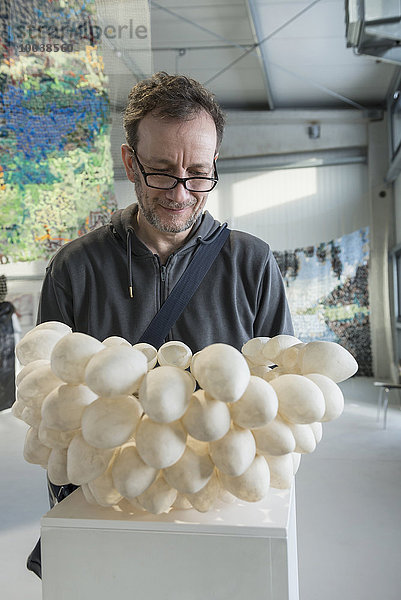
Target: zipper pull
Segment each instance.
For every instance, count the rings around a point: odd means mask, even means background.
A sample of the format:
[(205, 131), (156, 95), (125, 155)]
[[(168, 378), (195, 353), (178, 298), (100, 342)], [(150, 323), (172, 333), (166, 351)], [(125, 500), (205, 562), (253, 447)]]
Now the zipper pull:
[(161, 281), (164, 282), (165, 282), (166, 278), (166, 273), (167, 271), (166, 266), (162, 265), (161, 268)]

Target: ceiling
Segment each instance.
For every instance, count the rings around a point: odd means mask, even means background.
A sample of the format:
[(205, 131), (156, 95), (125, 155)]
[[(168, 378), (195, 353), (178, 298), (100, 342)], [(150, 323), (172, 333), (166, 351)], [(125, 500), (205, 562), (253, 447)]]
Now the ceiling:
[[(346, 45), (344, 0), (149, 0), (119, 1), (120, 11), (116, 11), (116, 1), (99, 0), (105, 10), (109, 11), (103, 18), (112, 18), (110, 11), (126, 21), (134, 19), (134, 24), (145, 23), (150, 33), (145, 39), (131, 41), (117, 40), (103, 48), (110, 89), (110, 96), (115, 120), (121, 121), (121, 115), (129, 90), (135, 82), (150, 73), (158, 70), (189, 75), (202, 82), (214, 92), (224, 109), (254, 110), (355, 108), (360, 110), (385, 107), (386, 95), (400, 68), (396, 64), (357, 54)], [(115, 124), (113, 137), (121, 136), (121, 125)]]

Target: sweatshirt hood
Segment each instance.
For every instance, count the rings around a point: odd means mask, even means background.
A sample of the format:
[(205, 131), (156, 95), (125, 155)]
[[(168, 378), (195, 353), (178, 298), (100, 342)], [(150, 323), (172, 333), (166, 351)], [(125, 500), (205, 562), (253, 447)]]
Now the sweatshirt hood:
[[(136, 236), (133, 225), (135, 221), (138, 210), (138, 204), (134, 203), (123, 209), (119, 209), (112, 214), (110, 224), (113, 233), (118, 235), (119, 241), (126, 250), (127, 256), (128, 285), (130, 297), (133, 298), (132, 263), (132, 258), (149, 255), (151, 252), (143, 242)], [(204, 211), (198, 218), (193, 226), (189, 237), (182, 246), (175, 251), (174, 254), (180, 254), (189, 251), (195, 246), (197, 246), (211, 243), (227, 225), (226, 223), (222, 224), (218, 221), (214, 219), (208, 211)]]
[[(127, 233), (132, 230), (133, 236), (133, 253), (138, 256), (147, 254), (151, 251), (137, 238), (133, 228), (138, 210), (138, 205), (134, 203), (123, 209), (120, 209), (114, 212), (111, 217), (111, 225), (118, 234), (125, 248), (126, 246)], [(204, 211), (198, 218), (193, 226), (189, 237), (186, 241), (184, 245), (175, 252), (176, 254), (190, 248), (198, 243), (198, 238), (206, 242), (215, 235), (217, 231), (221, 229), (221, 223), (213, 218), (209, 211)]]

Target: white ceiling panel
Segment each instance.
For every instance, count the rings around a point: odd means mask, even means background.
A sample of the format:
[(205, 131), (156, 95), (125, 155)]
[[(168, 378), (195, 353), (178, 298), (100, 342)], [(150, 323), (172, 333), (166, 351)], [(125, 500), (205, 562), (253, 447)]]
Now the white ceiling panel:
[(215, 5), (210, 7), (185, 5), (181, 8), (171, 8), (171, 13), (159, 8), (152, 8), (152, 40), (156, 47), (167, 42), (177, 45), (183, 44), (194, 45), (200, 42), (207, 43), (216, 42), (225, 43), (223, 42), (248, 43), (253, 41), (249, 22), (247, 16), (246, 6), (242, 3), (233, 5)]
[[(389, 87), (400, 67), (394, 64), (356, 55), (346, 42), (344, 0), (149, 0), (151, 29), (150, 62), (152, 71), (164, 70), (170, 73), (181, 73), (195, 78), (204, 83), (214, 92), (224, 108), (237, 108), (245, 110), (292, 108), (330, 108), (341, 109), (353, 106), (359, 108), (384, 108)], [(114, 71), (109, 69), (111, 103), (118, 111), (124, 106), (129, 91), (133, 84), (144, 75), (144, 58), (133, 48), (123, 51), (124, 65)], [(109, 0), (123, 3), (125, 12), (136, 0)], [(119, 47), (111, 49), (118, 56)]]

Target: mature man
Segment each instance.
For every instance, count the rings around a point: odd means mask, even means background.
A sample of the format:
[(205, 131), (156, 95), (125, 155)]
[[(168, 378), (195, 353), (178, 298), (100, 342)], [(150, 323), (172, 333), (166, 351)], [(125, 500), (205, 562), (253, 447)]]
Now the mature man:
[[(216, 163), (224, 129), (224, 116), (212, 94), (195, 81), (186, 77), (159, 73), (139, 83), (131, 91), (124, 117), (127, 144), (122, 145), (122, 156), (128, 179), (134, 184), (138, 202), (113, 214), (110, 224), (99, 228), (71, 242), (60, 249), (48, 266), (40, 300), (38, 323), (51, 320), (61, 321), (71, 326), (73, 330), (89, 334), (101, 340), (113, 335), (121, 336), (133, 343), (148, 340), (148, 327), (183, 275), (188, 273), (192, 260), (198, 259), (200, 249), (215, 246), (224, 227), (207, 212), (203, 212), (208, 195), (218, 182)], [(238, 231), (231, 231), (209, 269), (204, 269), (204, 258), (187, 283), (199, 286), (167, 333), (165, 339), (182, 340), (195, 352), (212, 343), (223, 342), (239, 348), (251, 337), (294, 333), (281, 276), (269, 246), (254, 236)], [(78, 486), (71, 485), (57, 486), (49, 482), (51, 504), (61, 500)], [(28, 560), (27, 567), (41, 577), (40, 540)], [(202, 269), (207, 274), (199, 281)]]
[[(216, 164), (224, 126), (224, 116), (212, 94), (197, 82), (186, 77), (158, 73), (148, 80), (141, 81), (131, 91), (124, 117), (127, 144), (122, 145), (122, 156), (128, 179), (134, 184), (138, 202), (114, 213), (110, 224), (99, 228), (71, 242), (59, 250), (48, 267), (42, 291), (38, 321), (56, 320), (65, 322), (75, 330), (87, 333), (101, 340), (111, 335), (121, 336), (134, 343), (141, 339), (149, 324), (188, 267), (200, 246), (211, 244), (223, 227), (204, 208), (210, 191), (215, 187), (218, 179)], [(292, 325), (280, 272), (268, 245), (254, 236), (238, 231), (231, 231), (221, 250), (183, 312), (169, 331), (166, 338), (184, 341), (194, 352), (211, 343), (224, 342), (239, 348), (251, 337), (292, 333)]]

